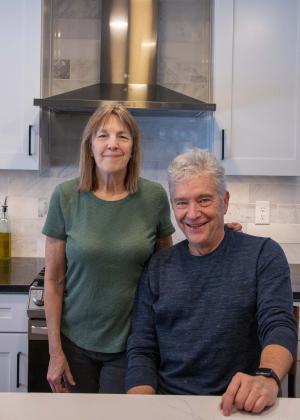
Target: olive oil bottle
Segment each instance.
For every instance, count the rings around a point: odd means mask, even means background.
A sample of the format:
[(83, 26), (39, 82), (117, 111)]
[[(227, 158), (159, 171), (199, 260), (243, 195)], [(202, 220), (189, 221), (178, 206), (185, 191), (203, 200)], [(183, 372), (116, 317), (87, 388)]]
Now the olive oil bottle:
[(10, 260), (11, 256), (11, 236), (10, 225), (7, 213), (7, 198), (6, 196), (4, 202), (5, 203), (0, 206), (0, 261), (5, 261)]

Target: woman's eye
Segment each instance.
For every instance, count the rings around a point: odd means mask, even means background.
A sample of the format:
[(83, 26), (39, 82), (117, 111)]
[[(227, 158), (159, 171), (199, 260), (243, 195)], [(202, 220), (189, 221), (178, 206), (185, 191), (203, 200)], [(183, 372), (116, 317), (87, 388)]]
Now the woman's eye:
[(120, 138), (120, 139), (124, 141), (128, 141), (129, 139), (129, 137), (125, 135), (121, 135)]

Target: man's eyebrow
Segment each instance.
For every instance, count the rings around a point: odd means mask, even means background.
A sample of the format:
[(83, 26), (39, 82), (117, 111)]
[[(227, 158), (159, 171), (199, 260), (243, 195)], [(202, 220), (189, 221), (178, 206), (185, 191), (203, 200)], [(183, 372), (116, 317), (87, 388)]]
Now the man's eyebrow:
[[(212, 197), (215, 195), (211, 193), (202, 193), (200, 194), (196, 197), (196, 199), (199, 198)], [(176, 196), (178, 197), (173, 197), (174, 200), (186, 200), (189, 198), (182, 196)]]

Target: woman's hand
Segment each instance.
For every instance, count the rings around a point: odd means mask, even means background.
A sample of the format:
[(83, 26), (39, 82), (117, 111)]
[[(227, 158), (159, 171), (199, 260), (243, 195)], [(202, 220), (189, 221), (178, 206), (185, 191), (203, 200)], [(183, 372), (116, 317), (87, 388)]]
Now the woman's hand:
[(60, 353), (50, 356), (49, 366), (48, 368), (47, 379), (52, 390), (52, 392), (61, 393), (65, 393), (69, 392), (69, 385), (76, 385), (69, 367), (69, 365), (64, 353), (61, 351)]
[(242, 229), (242, 225), (240, 223), (236, 222), (231, 222), (229, 223), (225, 223), (225, 227), (226, 226), (230, 229), (234, 231), (241, 231)]

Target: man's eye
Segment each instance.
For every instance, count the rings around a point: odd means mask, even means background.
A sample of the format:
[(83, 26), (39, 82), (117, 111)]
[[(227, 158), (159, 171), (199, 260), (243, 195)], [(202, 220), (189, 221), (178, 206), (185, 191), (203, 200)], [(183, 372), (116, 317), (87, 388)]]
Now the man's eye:
[(210, 205), (212, 201), (211, 198), (203, 198), (199, 200), (199, 204), (204, 207), (207, 206), (209, 206)]
[(187, 202), (182, 201), (178, 201), (174, 204), (176, 204), (176, 207), (181, 208), (185, 207), (186, 205), (187, 207)]

